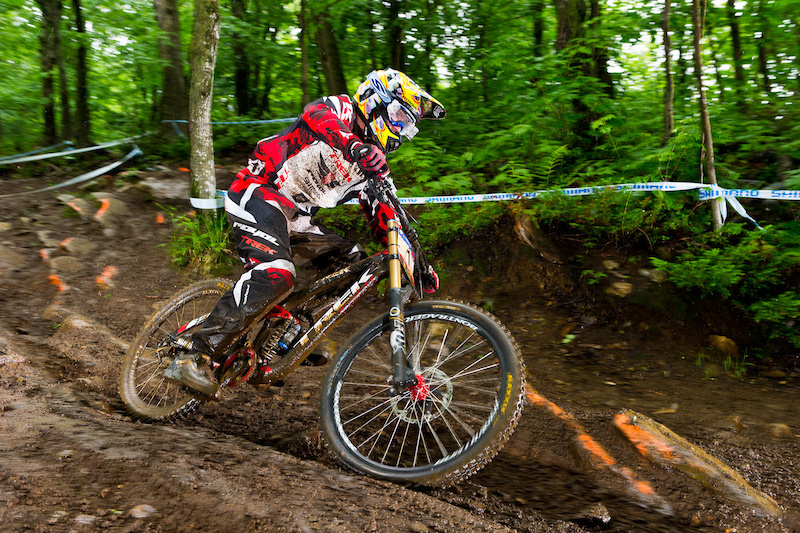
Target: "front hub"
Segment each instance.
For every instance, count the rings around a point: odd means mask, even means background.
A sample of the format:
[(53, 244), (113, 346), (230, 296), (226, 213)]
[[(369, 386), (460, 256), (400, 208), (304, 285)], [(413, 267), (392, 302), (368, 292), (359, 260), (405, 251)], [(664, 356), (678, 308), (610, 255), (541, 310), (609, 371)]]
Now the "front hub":
[(413, 386), (408, 389), (412, 399), (416, 401), (423, 401), (429, 397), (430, 393), (430, 388), (422, 374), (416, 374), (417, 383)]
[(394, 415), (406, 422), (412, 424), (429, 423), (442, 416), (449, 410), (453, 397), (453, 385), (448, 375), (438, 369), (432, 368), (427, 368), (416, 374), (416, 384), (405, 389), (404, 393), (393, 397), (390, 401)]

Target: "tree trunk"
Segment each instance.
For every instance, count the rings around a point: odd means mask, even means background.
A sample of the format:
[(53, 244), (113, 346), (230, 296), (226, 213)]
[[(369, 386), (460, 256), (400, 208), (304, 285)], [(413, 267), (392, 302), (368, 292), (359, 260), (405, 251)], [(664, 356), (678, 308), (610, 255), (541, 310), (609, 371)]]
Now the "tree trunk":
[(40, 41), (40, 48), (42, 79), (42, 91), (44, 102), (43, 116), (44, 122), (44, 144), (49, 145), (55, 144), (58, 139), (56, 127), (56, 119), (54, 97), (54, 90), (55, 84), (53, 71), (56, 65), (56, 38), (60, 22), (62, 4), (60, 0), (37, 0), (39, 6), (42, 13), (42, 23), (39, 37)]
[[(164, 65), (162, 71), (163, 75), (161, 100), (159, 109), (162, 121), (177, 120), (187, 120), (189, 111), (180, 45), (180, 35), (178, 5), (178, 0), (153, 0), (156, 21), (160, 29), (164, 34), (159, 40), (159, 53)], [(172, 122), (161, 122), (161, 134), (171, 139), (178, 135)], [(183, 132), (186, 125), (180, 123), (176, 123)]]
[(307, 0), (301, 0), (301, 9), (299, 17), (300, 32), (299, 35), (301, 55), (301, 89), (302, 99), (301, 103), (303, 108), (310, 102), (309, 79), (309, 62), (307, 46), (308, 19), (307, 14)]
[[(273, 86), (272, 77), (272, 62), (271, 58), (267, 58), (263, 72), (264, 83), (259, 104), (259, 115), (263, 117), (265, 112), (268, 116), (271, 112), (270, 97)], [(264, 40), (266, 40), (268, 34), (271, 41), (277, 48), (277, 28), (270, 28), (265, 31)], [(257, 82), (254, 86), (258, 86)]]
[(423, 35), (418, 36), (423, 43), (422, 52), (416, 59), (413, 77), (428, 93), (433, 92), (433, 87), (436, 77), (434, 62), (432, 57), (433, 51), (433, 35), (434, 31), (438, 31), (438, 27), (435, 22), (436, 8), (436, 3), (432, 0), (425, 0), (425, 4), (424, 19), (417, 24), (418, 32)]
[[(251, 108), (251, 93), (249, 85), (250, 77), (249, 59), (247, 54), (246, 39), (237, 32), (233, 32), (232, 36), (235, 71), (234, 77), (235, 87), (235, 93), (239, 115), (247, 115)], [(232, 15), (240, 20), (244, 23), (247, 21), (247, 15), (243, 0), (231, 0), (231, 9)]]
[(533, 0), (532, 6), (534, 46), (533, 51), (535, 57), (542, 57), (545, 53), (543, 45), (544, 25), (544, 0)]
[(88, 72), (85, 23), (82, 16), (82, 9), (80, 0), (73, 0), (73, 5), (75, 13), (75, 24), (79, 40), (77, 51), (76, 86), (76, 106), (75, 139), (78, 147), (90, 146), (90, 138), (91, 131), (90, 124), (90, 114), (88, 106)]
[(211, 118), (212, 97), (214, 73), (219, 35), (220, 15), (219, 0), (194, 0), (194, 12), (195, 18), (190, 52), (191, 76), (189, 103), (191, 127), (190, 132), (190, 162), (192, 183), (191, 188), (192, 198), (214, 198), (216, 194), (216, 186)]
[(768, 21), (765, 12), (764, 0), (760, 0), (758, 10), (758, 18), (761, 28), (760, 37), (757, 37), (758, 47), (759, 69), (762, 79), (762, 87), (768, 99), (771, 95), (772, 89), (769, 77), (767, 38)]
[[(797, 53), (796, 57), (800, 57), (800, 25), (795, 25), (795, 32), (797, 43)], [(800, 71), (796, 71), (796, 78), (798, 82), (798, 91), (794, 91), (796, 95), (800, 94)]]
[[(592, 58), (590, 71), (585, 70), (585, 72), (600, 80), (603, 83), (606, 94), (610, 97), (614, 97), (614, 90), (613, 81), (608, 70), (608, 55), (604, 47), (592, 43)], [(599, 0), (591, 0), (591, 12), (589, 22), (596, 43), (600, 43), (599, 29), (601, 21), (600, 5)]]
[(489, 89), (489, 75), (483, 60), (485, 57), (485, 51), (489, 46), (487, 35), (487, 23), (490, 17), (483, 11), (484, 1), (477, 1), (475, 7), (475, 12), (476, 26), (474, 33), (477, 38), (474, 54), (477, 61), (482, 64), (480, 68), (481, 96), (484, 102), (488, 102), (490, 98)]
[(674, 98), (674, 85), (671, 67), (672, 41), (671, 43), (670, 29), (671, 0), (665, 0), (662, 15), (662, 24), (665, 60), (664, 66), (665, 74), (664, 107), (664, 129), (662, 139), (662, 146), (666, 146), (671, 138), (674, 127), (674, 110), (673, 106)]
[(402, 4), (402, 0), (388, 0), (388, 42), (390, 54), (390, 67), (401, 71), (405, 70), (405, 49), (403, 41), (403, 27), (400, 15)]
[(378, 45), (375, 30), (374, 32), (375, 18), (375, 12), (371, 4), (366, 9), (368, 10), (367, 15), (367, 20), (368, 26), (366, 29), (369, 35), (370, 52), (369, 53), (371, 70), (374, 71), (379, 69), (377, 57)]
[(325, 15), (321, 15), (317, 21), (316, 43), (319, 53), (328, 93), (332, 95), (345, 94), (348, 92), (340, 56), (337, 40), (332, 25)]
[(557, 33), (555, 45), (557, 51), (564, 50), (570, 41), (585, 38), (585, 29), (584, 25), (585, 17), (585, 5), (583, 0), (554, 0), (558, 23)]
[(718, 53), (714, 40), (711, 36), (713, 33), (712, 17), (707, 16), (705, 17), (706, 25), (706, 32), (709, 51), (713, 65), (714, 73), (718, 90), (719, 98), (720, 102), (724, 102), (725, 96), (724, 87), (725, 87)]
[[(613, 83), (607, 68), (607, 55), (603, 47), (595, 43), (601, 41), (590, 35), (587, 40), (587, 19), (592, 34), (597, 34), (600, 22), (600, 5), (598, 0), (591, 0), (589, 12), (585, 0), (555, 0), (558, 27), (555, 45), (558, 52), (564, 51), (563, 55), (567, 62), (565, 76), (575, 79), (582, 75), (595, 77), (603, 83), (603, 89), (609, 97), (613, 97)], [(576, 97), (571, 100), (577, 121), (571, 129), (580, 143), (589, 146), (597, 143), (599, 138), (591, 133), (591, 124), (601, 116), (583, 99)]]
[(735, 79), (735, 89), (738, 106), (743, 108), (745, 104), (743, 92), (745, 87), (745, 76), (742, 62), (743, 54), (741, 43), (740, 29), (738, 19), (735, 8), (735, 0), (727, 0), (727, 10), (730, 28), (731, 40), (734, 63)]
[[(267, 56), (256, 62), (252, 71), (250, 86), (252, 90), (250, 97), (250, 102), (251, 108), (256, 107), (256, 114), (258, 118), (264, 118), (265, 114), (268, 116), (271, 112), (270, 107), (270, 94), (273, 86), (272, 79), (272, 57)], [(268, 39), (272, 41), (272, 44), (276, 44), (277, 23), (273, 26), (271, 21), (263, 25), (263, 33), (261, 37), (262, 41), (266, 43)], [(262, 27), (263, 11), (263, 6), (260, 4), (253, 4), (255, 17), (255, 27)], [(260, 85), (263, 76), (263, 90), (259, 91)]]
[[(714, 148), (705, 88), (703, 80), (703, 66), (701, 42), (703, 28), (701, 20), (701, 13), (700, 0), (693, 0), (694, 69), (698, 88), (702, 130), (705, 170), (709, 183), (713, 185), (717, 183), (714, 158)], [(722, 227), (721, 215), (717, 199), (711, 201), (713, 229), (718, 230)]]
[(72, 117), (70, 105), (69, 89), (62, 45), (60, 27), (60, 19), (55, 36), (56, 42), (55, 47), (56, 59), (59, 75), (59, 90), (62, 119), (61, 122), (61, 140), (72, 140)]
[[(795, 30), (794, 30), (796, 41), (797, 46), (795, 56), (797, 58), (800, 57), (800, 24), (795, 24)], [(800, 89), (800, 70), (795, 70), (795, 78), (798, 83), (798, 89)], [(797, 101), (800, 96), (800, 91), (795, 90), (795, 101)], [(800, 63), (796, 58), (795, 63)]]
[[(675, 84), (675, 91), (676, 97), (674, 101), (679, 103), (679, 105), (685, 102), (685, 97), (689, 82), (687, 81), (688, 71), (688, 65), (690, 53), (689, 51), (690, 47), (686, 41), (683, 29), (674, 34), (680, 37), (677, 39), (678, 57), (676, 64), (676, 70), (674, 78)], [(685, 108), (685, 103), (682, 107)], [(681, 27), (679, 23), (678, 27)]]

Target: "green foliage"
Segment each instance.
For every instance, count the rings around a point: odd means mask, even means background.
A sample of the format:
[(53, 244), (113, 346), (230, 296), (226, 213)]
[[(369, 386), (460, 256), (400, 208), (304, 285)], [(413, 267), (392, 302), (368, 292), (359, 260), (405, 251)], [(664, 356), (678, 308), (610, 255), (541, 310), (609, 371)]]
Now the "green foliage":
[(800, 318), (800, 294), (793, 290), (788, 290), (773, 296), (756, 301), (748, 307), (753, 319), (757, 322), (766, 324), (769, 332), (769, 338), (774, 339), (784, 338), (796, 347), (800, 347), (800, 332), (796, 329)]
[[(556, 191), (569, 187), (652, 181), (702, 181), (702, 141), (693, 68), (685, 53), (672, 63), (675, 126), (665, 143), (663, 129), (665, 75), (660, 30), (662, 4), (625, 0), (598, 4), (599, 12), (581, 14), (584, 21), (568, 42), (558, 42), (560, 22), (553, 2), (513, 2), (495, 5), (475, 0), (459, 2), (403, 1), (395, 15), (387, 4), (370, 0), (243, 2), (244, 16), (235, 16), (231, 0), (221, 1), (220, 43), (214, 78), (212, 119), (219, 122), (295, 117), (301, 112), (304, 94), (299, 19), (301, 5), (306, 5), (307, 96), (313, 99), (328, 93), (315, 35), (322, 19), (331, 23), (350, 93), (370, 70), (395, 64), (397, 47), (391, 40), (395, 26), (403, 31), (403, 69), (441, 101), (449, 110), (446, 121), (422, 121), (419, 135), (390, 156), (390, 165), (401, 195), (425, 196), (549, 190), (557, 192), (524, 202), (427, 206), (411, 209), (423, 228), (420, 232), (426, 247), (437, 248), (495, 224), (508, 213), (529, 215), (539, 226), (576, 235), (588, 246), (695, 242), (671, 267), (675, 283), (708, 296), (725, 297), (777, 335), (792, 336), (798, 297), (785, 283), (795, 275), (796, 232), (784, 222), (797, 219), (797, 206), (746, 205), (750, 212), (776, 226), (764, 233), (742, 232), (729, 224), (718, 236), (704, 237), (710, 226), (709, 209), (692, 194), (608, 192), (587, 197), (566, 197)], [(798, 16), (793, 0), (737, 1), (735, 19), (740, 27), (745, 83), (737, 82), (729, 12), (722, 3), (709, 4), (706, 14), (705, 62), (718, 182), (724, 187), (800, 187), (800, 109), (797, 98)], [(63, 2), (62, 37), (66, 94), (74, 108), (77, 46), (82, 38), (89, 44), (89, 105), (94, 143), (159, 129), (164, 65), (158, 50), (161, 38), (151, 0), (81, 0), (88, 33), (83, 37), (74, 30), (73, 3)], [(7, 82), (0, 85), (0, 156), (22, 152), (41, 146), (43, 118), (42, 79), (39, 36), (41, 15), (36, 0), (15, 0), (0, 12), (0, 78)], [(226, 257), (222, 225), (198, 219), (176, 219), (176, 254), (187, 263), (205, 263), (182, 250), (197, 250), (208, 237), (211, 255)], [(214, 127), (216, 154), (245, 158), (255, 141), (280, 131), (282, 124), (218, 125)], [(343, 208), (322, 213), (323, 222), (364, 242), (370, 234), (358, 209)], [(144, 166), (189, 155), (186, 138), (168, 144), (154, 137), (142, 142)], [(683, 52), (691, 48), (691, 7), (677, 2), (672, 11), (673, 44)], [(180, 35), (184, 65), (192, 35), (192, 2), (180, 2)], [(237, 79), (245, 65), (251, 106), (247, 113), (239, 110)], [(63, 131), (60, 83), (56, 75), (55, 106), (59, 131)], [(38, 175), (46, 168), (43, 162), (14, 171), (17, 177)], [(759, 64), (761, 51), (766, 52), (766, 77)], [(536, 23), (541, 21), (542, 41), (536, 42)]]
[(753, 320), (764, 325), (767, 337), (774, 339), (782, 338), (800, 348), (800, 334), (797, 330), (797, 320), (800, 316), (800, 296), (795, 290), (786, 290), (787, 281), (795, 280), (800, 270), (800, 233), (797, 222), (780, 226), (772, 226), (759, 230), (742, 231), (741, 226), (733, 225), (728, 231), (716, 236), (716, 243), (694, 245), (673, 261), (652, 258), (654, 266), (668, 273), (670, 280), (678, 287), (695, 291), (705, 297), (722, 296)]
[(172, 264), (179, 267), (190, 267), (203, 274), (220, 274), (225, 272), (238, 262), (227, 221), (224, 216), (206, 213), (179, 215), (173, 208), (167, 211), (173, 225), (173, 234), (167, 246), (172, 257)]
[(741, 359), (736, 359), (728, 355), (723, 362), (723, 368), (726, 374), (740, 380), (744, 378), (751, 367), (756, 366), (752, 363), (746, 361), (746, 354), (742, 354)]
[(540, 196), (526, 203), (523, 211), (541, 226), (557, 230), (562, 229), (583, 234), (588, 242), (613, 242), (619, 245), (629, 245), (641, 242), (651, 246), (683, 234), (701, 232), (708, 227), (709, 216), (706, 209), (687, 209), (688, 198), (678, 195), (659, 192), (645, 193), (607, 190), (601, 193), (586, 197), (571, 197), (556, 193)]
[(599, 283), (609, 275), (604, 272), (600, 272), (589, 269), (581, 271), (581, 277), (586, 278), (587, 284), (592, 285)]

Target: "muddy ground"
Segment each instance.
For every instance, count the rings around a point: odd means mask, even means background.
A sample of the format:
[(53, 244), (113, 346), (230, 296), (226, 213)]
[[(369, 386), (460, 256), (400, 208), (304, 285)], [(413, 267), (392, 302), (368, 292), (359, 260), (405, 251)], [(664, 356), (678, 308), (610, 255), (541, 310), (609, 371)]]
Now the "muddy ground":
[[(577, 285), (569, 264), (555, 264), (550, 253), (532, 251), (510, 227), (485, 234), (480, 242), (457, 243), (438, 259), (444, 284), (441, 294), (472, 300), (490, 309), (510, 327), (523, 351), (532, 387), (572, 416), (614, 458), (614, 467), (597, 468), (589, 461), (568, 424), (544, 408), (528, 405), (514, 437), (486, 469), (454, 488), (401, 487), (342, 471), (328, 458), (317, 431), (317, 389), (325, 368), (300, 368), (283, 387), (261, 391), (248, 387), (227, 391), (223, 400), (176, 424), (137, 423), (126, 414), (116, 391), (120, 359), (142, 323), (158, 304), (195, 277), (170, 267), (165, 247), (171, 225), (155, 221), (162, 208), (134, 183), (145, 176), (186, 181), (186, 175), (175, 169), (163, 168), (132, 176), (101, 178), (91, 185), (0, 199), (0, 531), (509, 531), (798, 531), (800, 472), (800, 375), (788, 367), (750, 366), (737, 378), (724, 372), (725, 355), (709, 348), (707, 322), (653, 311), (671, 305), (675, 298), (623, 254), (606, 251), (597, 257), (597, 269), (608, 272), (608, 285), (623, 279), (632, 293), (598, 298)], [(782, 515), (770, 517), (719, 486), (692, 479), (676, 467), (656, 465), (641, 457), (611, 421), (624, 408), (650, 416), (734, 469), (755, 489), (776, 500)], [(339, 341), (382, 308), (376, 297), (354, 312), (332, 336)], [(52, 173), (40, 178), (3, 178), (0, 189), (4, 193), (48, 186), (56, 177)], [(619, 472), (624, 467), (651, 486), (656, 496), (644, 499)], [(221, 182), (237, 168), (219, 168)], [(69, 207), (64, 192), (77, 197)], [(627, 302), (651, 302), (650, 309)], [(108, 284), (96, 279), (106, 271)]]

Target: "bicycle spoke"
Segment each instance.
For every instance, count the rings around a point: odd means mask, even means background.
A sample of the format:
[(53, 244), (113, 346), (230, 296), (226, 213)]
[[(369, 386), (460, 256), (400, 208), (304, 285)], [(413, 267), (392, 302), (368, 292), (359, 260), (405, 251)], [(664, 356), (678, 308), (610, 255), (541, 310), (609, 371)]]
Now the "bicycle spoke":
[[(384, 413), (391, 409), (391, 406), (387, 406), (384, 410), (374, 416), (369, 420), (363, 424), (358, 428), (349, 434), (348, 437), (351, 437), (357, 433), (362, 429), (363, 429), (373, 421), (379, 417)], [(375, 436), (377, 432), (371, 436), (360, 444), (356, 445), (357, 448), (360, 448)]]
[(359, 400), (355, 402), (342, 407), (342, 412), (350, 409), (362, 403), (373, 399), (387, 391), (389, 387), (385, 385), (384, 389), (377, 392), (368, 396), (340, 396), (340, 400), (342, 399)]
[[(432, 402), (433, 406), (437, 409), (440, 419), (443, 420), (453, 439), (456, 443), (459, 448), (462, 446), (461, 442), (458, 436), (454, 430), (447, 419), (444, 415), (445, 413), (440, 408), (440, 402)], [(470, 434), (470, 436), (474, 436), (470, 429), (462, 424), (461, 424)], [(456, 421), (460, 423), (460, 421), (456, 417)]]

